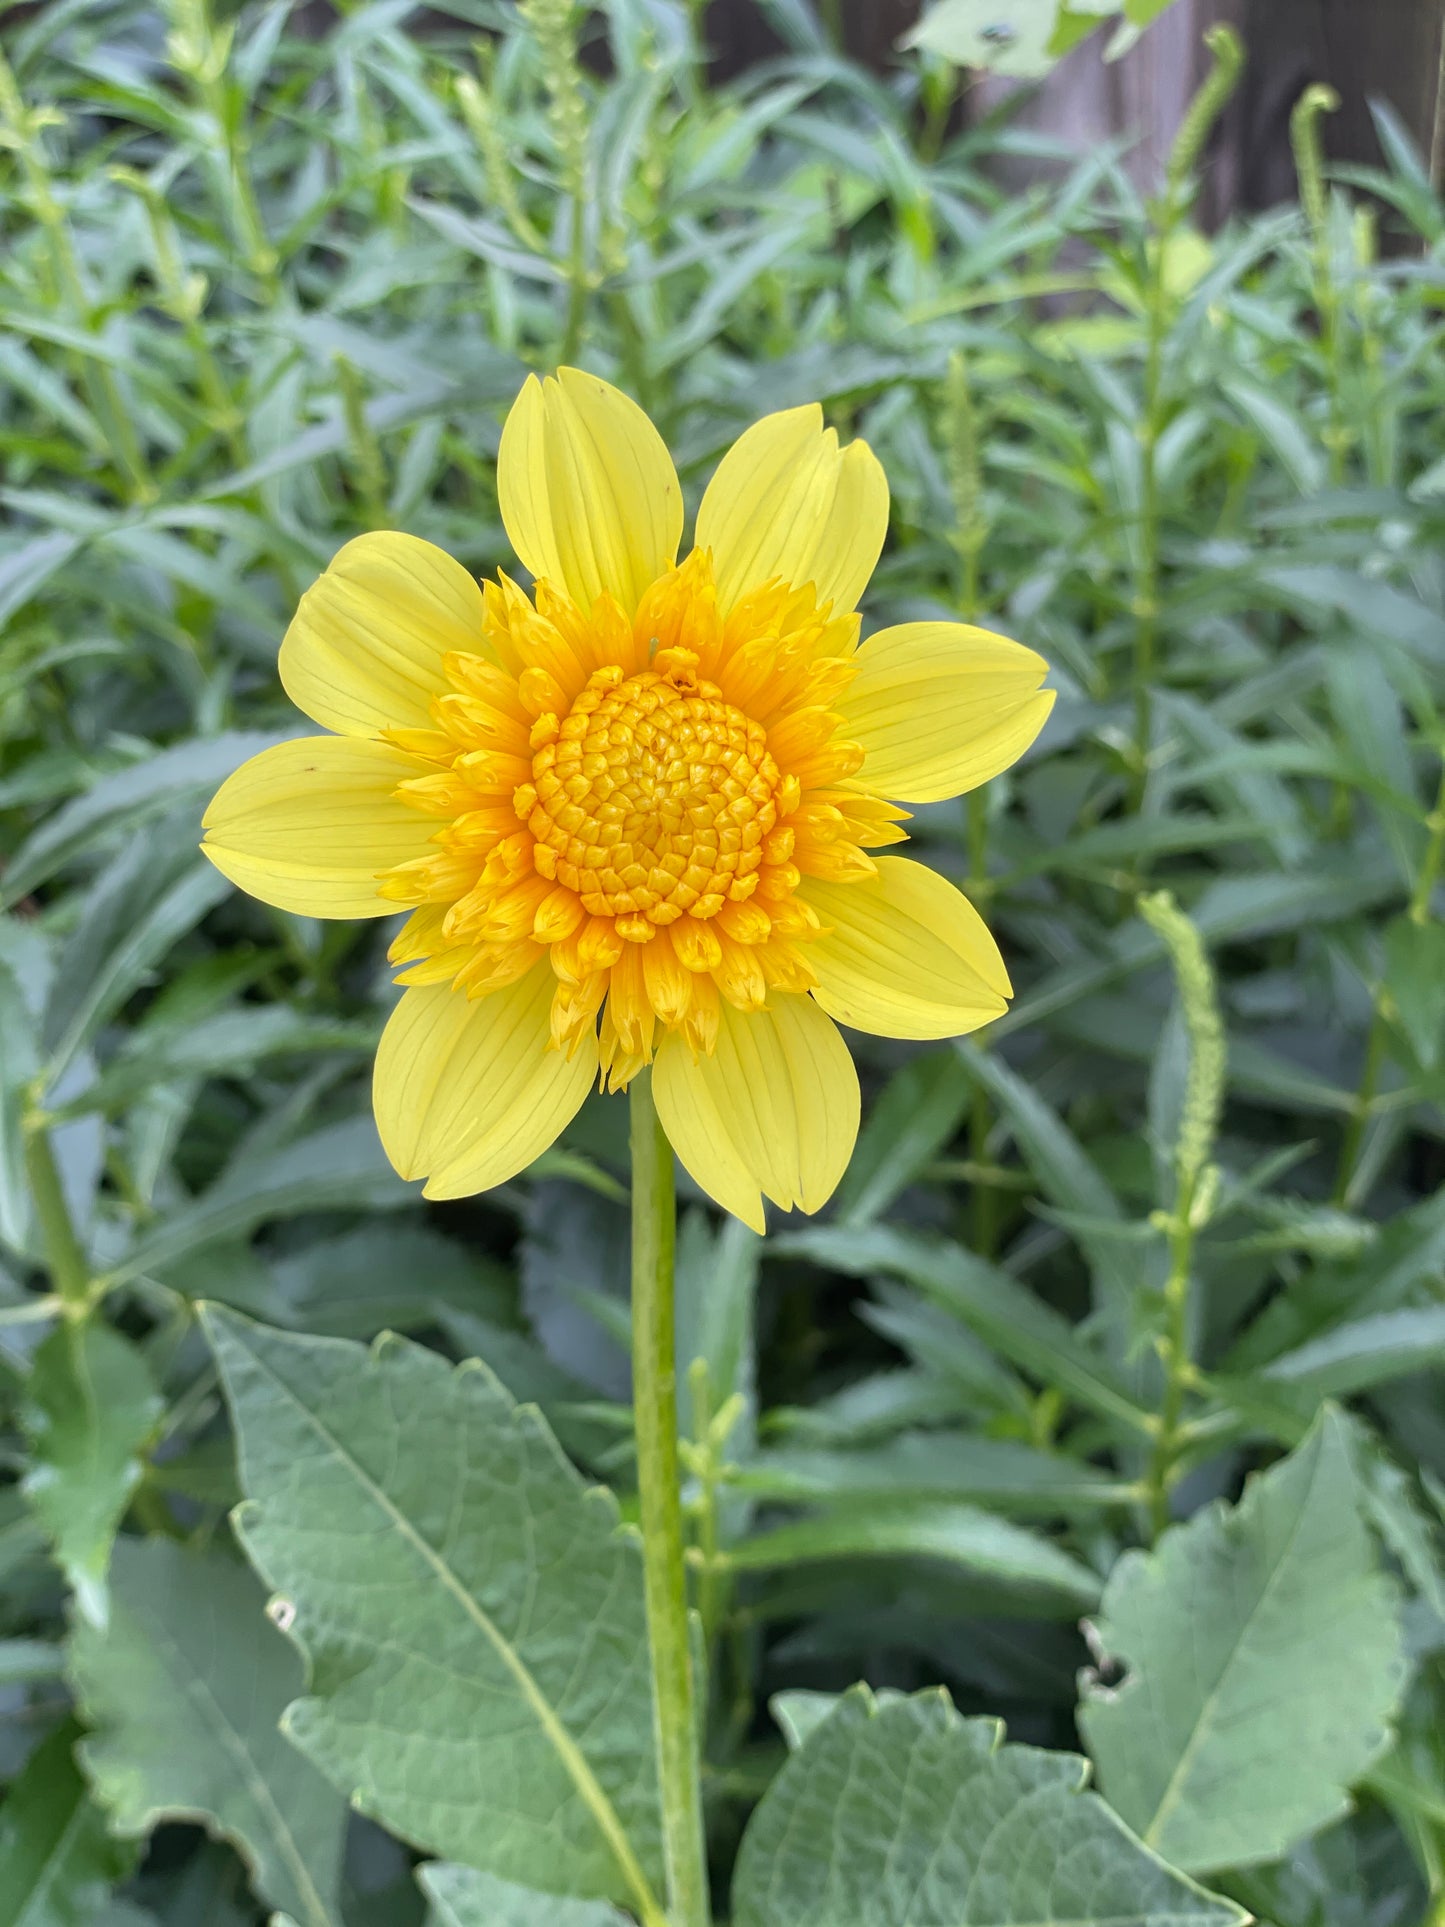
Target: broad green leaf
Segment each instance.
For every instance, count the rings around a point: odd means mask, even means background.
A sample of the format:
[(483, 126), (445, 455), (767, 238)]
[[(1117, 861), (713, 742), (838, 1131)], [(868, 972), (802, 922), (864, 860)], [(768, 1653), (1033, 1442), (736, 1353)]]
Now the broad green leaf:
[(48, 1533), (84, 1620), (104, 1626), (107, 1612), (106, 1576), (114, 1535), (142, 1473), (141, 1454), (158, 1421), (161, 1405), (140, 1351), (96, 1314), (83, 1321), (64, 1319), (37, 1350), (28, 1384), (24, 1414), (34, 1456), (23, 1485), (28, 1502)]
[(1100, 1582), (1087, 1566), (1036, 1533), (976, 1507), (953, 1502), (903, 1499), (872, 1503), (847, 1499), (834, 1509), (772, 1528), (731, 1548), (730, 1563), (743, 1572), (788, 1567), (824, 1560), (915, 1557), (941, 1561), (987, 1580), (1021, 1588), (1067, 1616), (1091, 1609), (1098, 1602)]
[(92, 1800), (73, 1756), (80, 1728), (67, 1720), (36, 1750), (0, 1805), (0, 1927), (105, 1927), (114, 1907), (110, 1888), (130, 1871), (134, 1850), (109, 1834), (104, 1813)]
[(626, 1927), (625, 1918), (605, 1902), (569, 1900), (523, 1888), (481, 1871), (452, 1863), (433, 1862), (418, 1871), (417, 1879), (433, 1905), (428, 1927)]
[(883, 1704), (862, 1687), (853, 1689), (806, 1737), (765, 1794), (744, 1832), (733, 1884), (733, 1927), (956, 1927), (1191, 1927), (1238, 1927), (1248, 1916), (1174, 1871), (1136, 1840), (1086, 1784), (1088, 1764), (1076, 1756), (1005, 1743), (998, 1721), (961, 1718), (941, 1690)]
[(73, 1647), (72, 1667), (80, 1710), (92, 1730), (79, 1749), (85, 1769), (118, 1834), (144, 1839), (163, 1818), (196, 1819), (237, 1846), (264, 1901), (287, 1910), (301, 1927), (342, 1927), (338, 1889), (346, 1807), (341, 1797), (280, 1732), (280, 1716), (302, 1684), (302, 1666), (295, 1650), (267, 1618), (264, 1592), (246, 1567), (220, 1554), (200, 1555), (168, 1540), (127, 1538), (114, 1549), (111, 1621), (106, 1629), (80, 1628)]
[(959, 66), (985, 68), (1018, 78), (1037, 78), (1048, 72), (1057, 57), (1053, 45), (1060, 9), (1058, 0), (936, 0), (906, 39), (905, 44), (942, 57)]
[(1112, 1573), (1097, 1624), (1099, 1647), (1128, 1668), (1118, 1687), (1086, 1679), (1079, 1721), (1107, 1798), (1143, 1839), (1175, 1864), (1195, 1873), (1269, 1860), (1348, 1809), (1348, 1789), (1383, 1751), (1402, 1676), (1395, 1606), (1363, 1523), (1344, 1422), (1328, 1409), (1292, 1456), (1251, 1480), (1238, 1507), (1216, 1503), (1167, 1533), (1154, 1553), (1127, 1553)]
[(294, 1617), (294, 1635), (309, 1660), (310, 1693), (288, 1715), (287, 1731), (361, 1809), (416, 1845), (511, 1880), (545, 1880), (551, 1893), (656, 1907), (660, 1850), (640, 1561), (634, 1539), (620, 1530), (610, 1494), (583, 1486), (535, 1411), (519, 1407), (479, 1362), (458, 1368), (405, 1340), (382, 1338), (370, 1352), (351, 1342), (284, 1335), (211, 1307), (204, 1315), (236, 1424), (246, 1504), (238, 1522), (248, 1553)]

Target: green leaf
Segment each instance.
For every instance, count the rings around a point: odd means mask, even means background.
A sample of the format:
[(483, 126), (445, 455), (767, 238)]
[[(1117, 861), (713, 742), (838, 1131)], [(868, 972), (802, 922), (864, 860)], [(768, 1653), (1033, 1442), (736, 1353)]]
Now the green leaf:
[(1196, 1873), (1271, 1859), (1348, 1809), (1347, 1790), (1383, 1751), (1402, 1678), (1392, 1589), (1379, 1571), (1362, 1517), (1344, 1422), (1328, 1409), (1292, 1456), (1250, 1481), (1237, 1508), (1216, 1503), (1167, 1533), (1154, 1553), (1127, 1553), (1110, 1577), (1097, 1627), (1098, 1644), (1130, 1669), (1117, 1688), (1086, 1679), (1079, 1727), (1099, 1770), (1101, 1789), (1130, 1825), (1173, 1863)]
[(238, 1522), (247, 1551), (294, 1616), (294, 1634), (309, 1660), (311, 1694), (290, 1711), (287, 1731), (361, 1809), (416, 1845), (509, 1879), (546, 1880), (548, 1892), (656, 1908), (660, 1847), (640, 1559), (608, 1493), (584, 1488), (535, 1410), (517, 1407), (488, 1369), (473, 1361), (459, 1368), (403, 1340), (383, 1337), (370, 1352), (351, 1342), (283, 1335), (211, 1307), (204, 1314), (239, 1436), (242, 1484), (250, 1499)]
[(1385, 932), (1385, 980), (1394, 1017), (1421, 1067), (1428, 1070), (1438, 1067), (1445, 1030), (1445, 926), (1432, 922), (1418, 923), (1406, 915), (1392, 921)]
[(892, 1077), (870, 1109), (837, 1195), (837, 1213), (851, 1224), (874, 1222), (953, 1137), (969, 1104), (970, 1088), (952, 1051), (944, 1050), (918, 1056)]
[(626, 1927), (625, 1918), (605, 1902), (559, 1900), (556, 1896), (526, 1889), (477, 1870), (452, 1863), (434, 1862), (418, 1870), (417, 1880), (433, 1904), (429, 1927)]
[(1009, 1440), (977, 1434), (933, 1430), (905, 1433), (881, 1443), (853, 1450), (783, 1447), (761, 1453), (732, 1476), (733, 1484), (760, 1497), (797, 1503), (837, 1496), (912, 1499), (948, 1497), (1015, 1513), (1054, 1514), (1064, 1509), (1118, 1502), (1122, 1488), (1093, 1465)]
[(1052, 44), (1059, 14), (1058, 0), (939, 0), (925, 14), (903, 43), (942, 57), (959, 66), (990, 69), (999, 73), (1022, 78), (1037, 78), (1048, 72), (1057, 58)]
[(141, 1452), (157, 1423), (162, 1408), (143, 1359), (135, 1347), (96, 1315), (82, 1321), (64, 1319), (37, 1350), (28, 1384), (24, 1415), (35, 1458), (23, 1484), (26, 1498), (49, 1535), (85, 1620), (104, 1626), (107, 1613), (106, 1574), (114, 1535), (142, 1473)]
[(774, 1249), (810, 1257), (853, 1276), (881, 1270), (903, 1277), (937, 1303), (947, 1306), (999, 1351), (1046, 1385), (1056, 1385), (1090, 1409), (1133, 1430), (1147, 1430), (1150, 1420), (1111, 1365), (1093, 1350), (1060, 1315), (1003, 1272), (959, 1247), (929, 1241), (883, 1225), (856, 1230), (822, 1225), (774, 1239)]
[(275, 1285), (288, 1314), (284, 1321), (318, 1334), (368, 1339), (383, 1329), (405, 1331), (435, 1325), (454, 1309), (469, 1317), (485, 1317), (505, 1325), (513, 1315), (515, 1292), (510, 1277), (499, 1266), (422, 1223), (403, 1218), (370, 1224), (364, 1228), (295, 1249), (271, 1267)]
[(1269, 1384), (1279, 1381), (1319, 1399), (1343, 1397), (1445, 1361), (1445, 1303), (1431, 1306), (1383, 1312), (1345, 1323), (1272, 1361), (1262, 1376)]
[(730, 1564), (743, 1571), (789, 1567), (808, 1562), (859, 1557), (919, 1557), (940, 1560), (986, 1579), (1039, 1593), (1070, 1615), (1095, 1606), (1101, 1582), (1089, 1568), (1041, 1536), (974, 1506), (950, 1502), (903, 1499), (870, 1504), (853, 1500), (825, 1513), (778, 1526), (732, 1548)]
[(134, 828), (182, 797), (205, 798), (246, 759), (297, 732), (232, 732), (216, 737), (183, 743), (148, 755), (136, 763), (98, 778), (89, 790), (69, 801), (35, 831), (6, 868), (3, 901), (12, 905), (45, 881), (90, 843)]
[(269, 1153), (239, 1158), (209, 1190), (146, 1230), (109, 1274), (112, 1284), (168, 1268), (191, 1253), (245, 1236), (263, 1222), (304, 1212), (353, 1208), (378, 1210), (403, 1206), (415, 1195), (387, 1162), (370, 1115), (325, 1127)]
[(94, 1803), (72, 1755), (79, 1728), (66, 1721), (36, 1751), (0, 1806), (0, 1927), (99, 1927), (111, 1906), (110, 1888), (128, 1872), (133, 1852), (108, 1833), (104, 1815)]
[(266, 1904), (286, 1909), (302, 1927), (341, 1927), (338, 1887), (346, 1810), (344, 1801), (279, 1731), (280, 1716), (303, 1682), (299, 1655), (266, 1616), (264, 1593), (246, 1567), (220, 1554), (198, 1555), (169, 1540), (129, 1538), (114, 1549), (111, 1620), (105, 1631), (81, 1627), (74, 1642), (72, 1667), (80, 1710), (93, 1731), (79, 1748), (85, 1769), (118, 1834), (142, 1839), (161, 1819), (196, 1819), (237, 1846)]
[(1076, 1238), (1089, 1263), (1099, 1306), (1120, 1334), (1126, 1332), (1139, 1285), (1138, 1264), (1110, 1232), (1127, 1221), (1119, 1201), (1082, 1146), (1037, 1091), (1007, 1065), (998, 1054), (965, 1040), (953, 1046), (999, 1107), (1015, 1135), (1019, 1147), (1050, 1203), (1099, 1228), (1079, 1231)]
[[(42, 1032), (49, 1079), (57, 1079), (79, 1050), (92, 1040), (103, 1023), (125, 1002), (171, 948), (229, 893), (229, 882), (192, 850), (158, 849), (155, 836), (140, 839), (111, 868), (103, 883), (90, 895), (82, 921), (65, 946), (46, 1007)], [(181, 828), (187, 844), (194, 844), (194, 827), (187, 824)]]
[(1076, 1756), (1003, 1743), (1003, 1726), (989, 1719), (962, 1719), (941, 1690), (883, 1704), (862, 1687), (850, 1691), (790, 1757), (751, 1817), (739, 1854), (733, 1889), (734, 1927), (939, 1927), (1197, 1927), (1233, 1927), (1248, 1917), (1173, 1871), (1134, 1838), (1096, 1795), (1084, 1790), (1088, 1764)]

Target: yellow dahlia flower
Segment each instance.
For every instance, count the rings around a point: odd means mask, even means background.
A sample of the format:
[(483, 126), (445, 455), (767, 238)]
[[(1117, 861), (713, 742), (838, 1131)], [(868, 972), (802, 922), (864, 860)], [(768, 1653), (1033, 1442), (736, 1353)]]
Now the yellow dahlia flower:
[(722, 461), (700, 505), (694, 550), (678, 565), (682, 494), (663, 440), (635, 403), (594, 376), (564, 368), (554, 381), (527, 380), (502, 433), (497, 484), (506, 532), (537, 586), (531, 596), (504, 575), (482, 587), (440, 548), (395, 532), (350, 541), (303, 599), (279, 652), (283, 687), (329, 733), (265, 750), (225, 781), (205, 817), (207, 856), (238, 886), (282, 909), (338, 919), (411, 912), (389, 952), (406, 989), (383, 1033), (375, 1068), (375, 1113), (388, 1157), (432, 1199), (469, 1195), (513, 1177), (555, 1140), (596, 1080), (615, 1091), (651, 1063), (657, 1111), (678, 1156), (705, 1192), (760, 1231), (763, 1199), (813, 1212), (830, 1196), (849, 1160), (860, 1116), (857, 1074), (834, 1020), (888, 1037), (923, 1039), (966, 1033), (1002, 1013), (1012, 989), (996, 944), (963, 894), (921, 863), (867, 853), (904, 840), (902, 803), (955, 797), (1011, 765), (1038, 733), (1052, 702), (1041, 657), (1011, 641), (956, 623), (911, 622), (860, 641), (856, 606), (885, 541), (889, 493), (879, 462), (861, 440), (842, 449), (816, 404), (769, 416), (747, 431)]

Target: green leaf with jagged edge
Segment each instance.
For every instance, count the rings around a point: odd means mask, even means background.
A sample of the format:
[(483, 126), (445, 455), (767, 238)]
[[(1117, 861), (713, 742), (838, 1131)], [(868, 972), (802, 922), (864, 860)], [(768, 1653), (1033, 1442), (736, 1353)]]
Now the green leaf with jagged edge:
[(1056, 57), (1053, 47), (1060, 11), (1058, 0), (936, 0), (903, 43), (940, 56), (959, 66), (988, 69), (1017, 78), (1037, 78), (1048, 72)]
[(1100, 1647), (1129, 1668), (1121, 1684), (1109, 1688), (1086, 1675), (1079, 1724), (1107, 1798), (1150, 1845), (1178, 1866), (1200, 1873), (1273, 1859), (1348, 1810), (1347, 1790), (1385, 1750), (1403, 1673), (1393, 1588), (1378, 1568), (1363, 1516), (1344, 1420), (1328, 1407), (1293, 1454), (1250, 1482), (1238, 1507), (1216, 1503), (1166, 1534), (1154, 1552), (1125, 1554), (1106, 1588), (1096, 1634)]
[(453, 1863), (433, 1862), (418, 1870), (417, 1878), (432, 1907), (427, 1927), (627, 1927), (627, 1921), (609, 1903), (589, 1900), (567, 1900), (514, 1885), (489, 1874)]
[(99, 1927), (113, 1905), (111, 1887), (129, 1872), (134, 1850), (109, 1834), (102, 1810), (94, 1802), (72, 1755), (79, 1728), (67, 1720), (36, 1750), (0, 1805), (0, 1927)]
[(106, 1574), (113, 1538), (143, 1469), (140, 1455), (156, 1424), (162, 1408), (140, 1351), (96, 1315), (82, 1322), (65, 1319), (37, 1349), (27, 1387), (24, 1417), (35, 1455), (23, 1487), (28, 1502), (50, 1537), (84, 1619), (103, 1626), (107, 1612)]
[(369, 1351), (354, 1342), (289, 1336), (210, 1306), (204, 1314), (237, 1429), (245, 1504), (237, 1523), (251, 1558), (294, 1613), (294, 1635), (309, 1658), (311, 1693), (289, 1711), (286, 1730), (361, 1809), (422, 1849), (570, 1897), (615, 1900), (658, 1913), (661, 1849), (640, 1555), (608, 1492), (585, 1488), (534, 1408), (519, 1407), (479, 1361), (458, 1367), (404, 1340), (384, 1337)]
[(887, 1927), (906, 1918), (910, 1927), (1129, 1927), (1238, 1927), (1248, 1916), (1164, 1864), (1086, 1786), (1089, 1765), (1078, 1756), (1004, 1743), (1000, 1722), (961, 1718), (942, 1689), (885, 1702), (857, 1686), (819, 1721), (812, 1707), (802, 1740), (752, 1815), (739, 1854), (733, 1888), (733, 1927)]
[(144, 1838), (161, 1818), (193, 1818), (234, 1843), (251, 1871), (256, 1890), (270, 1906), (288, 1910), (302, 1927), (340, 1927), (339, 1879), (346, 1810), (344, 1799), (279, 1731), (280, 1715), (304, 1683), (299, 1655), (267, 1618), (264, 1592), (246, 1566), (219, 1553), (195, 1554), (168, 1540), (124, 1538), (114, 1548), (111, 1619), (105, 1631), (81, 1625), (73, 1642), (72, 1669), (79, 1709), (93, 1731), (79, 1746), (82, 1763), (119, 1834)]

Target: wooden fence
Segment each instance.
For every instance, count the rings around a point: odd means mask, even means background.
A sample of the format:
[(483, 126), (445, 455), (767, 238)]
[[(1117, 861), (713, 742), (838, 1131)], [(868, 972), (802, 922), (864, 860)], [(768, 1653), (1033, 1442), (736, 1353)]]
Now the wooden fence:
[[(1124, 134), (1137, 140), (1131, 163), (1141, 181), (1153, 181), (1205, 61), (1200, 38), (1209, 24), (1226, 19), (1239, 28), (1249, 56), (1244, 80), (1219, 132), (1209, 184), (1209, 213), (1218, 220), (1234, 206), (1269, 206), (1294, 192), (1287, 117), (1301, 90), (1313, 81), (1331, 84), (1341, 96), (1341, 110), (1324, 123), (1326, 149), (1334, 159), (1374, 161), (1379, 154), (1368, 102), (1381, 98), (1393, 107), (1440, 178), (1442, 160), (1441, 72), (1445, 0), (1177, 0), (1127, 56), (1111, 64), (1101, 57), (1106, 36), (1099, 33), (1065, 59), (1019, 110), (1025, 122), (1084, 147)], [(724, 70), (734, 70), (779, 48), (760, 0), (711, 0), (708, 32)], [(851, 51), (881, 67), (918, 13), (918, 0), (842, 0), (839, 9)], [(1010, 84), (985, 78), (970, 91), (974, 107), (993, 105)]]

